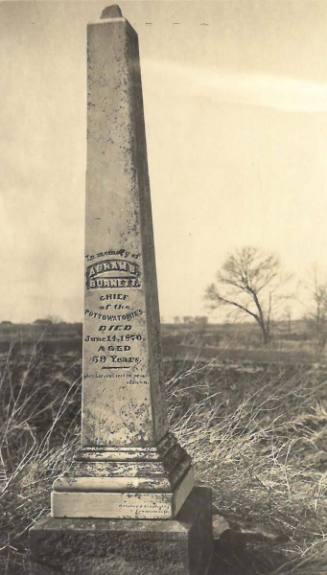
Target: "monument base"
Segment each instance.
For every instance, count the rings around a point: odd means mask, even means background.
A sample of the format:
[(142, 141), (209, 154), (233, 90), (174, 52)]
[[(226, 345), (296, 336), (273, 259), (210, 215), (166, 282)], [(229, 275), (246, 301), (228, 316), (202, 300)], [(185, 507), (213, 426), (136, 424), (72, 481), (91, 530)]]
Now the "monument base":
[(128, 520), (65, 518), (55, 518), (47, 517), (37, 522), (30, 532), (30, 543), (32, 563), (31, 575), (36, 575), (42, 572), (42, 566), (56, 574), (89, 575), (206, 575), (209, 570), (212, 552), (212, 525), (211, 490), (204, 487), (195, 487), (175, 519), (163, 520)]
[(190, 457), (178, 443), (172, 433), (167, 433), (156, 446), (133, 448), (83, 448), (76, 455), (69, 473), (55, 480), (51, 496), (51, 516), (58, 518), (88, 518), (121, 519), (171, 519), (176, 517), (194, 486), (194, 475)]

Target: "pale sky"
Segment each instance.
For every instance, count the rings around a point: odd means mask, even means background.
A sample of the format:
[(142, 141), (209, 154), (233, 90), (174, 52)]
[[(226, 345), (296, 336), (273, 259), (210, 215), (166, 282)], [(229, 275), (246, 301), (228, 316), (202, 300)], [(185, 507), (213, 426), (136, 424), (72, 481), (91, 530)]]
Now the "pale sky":
[[(124, 14), (139, 34), (161, 314), (167, 320), (175, 316), (206, 314), (202, 295), (229, 251), (243, 245), (256, 245), (279, 253), (285, 269), (303, 278), (312, 262), (324, 266), (327, 249), (326, 219), (327, 211), (327, 0), (241, 0), (201, 2), (136, 1), (120, 3)], [(0, 163), (0, 231), (1, 245), (0, 320), (29, 321), (52, 313), (68, 321), (81, 320), (83, 303), (83, 241), (86, 137), (86, 23), (97, 20), (106, 2), (3, 2), (0, 6)]]

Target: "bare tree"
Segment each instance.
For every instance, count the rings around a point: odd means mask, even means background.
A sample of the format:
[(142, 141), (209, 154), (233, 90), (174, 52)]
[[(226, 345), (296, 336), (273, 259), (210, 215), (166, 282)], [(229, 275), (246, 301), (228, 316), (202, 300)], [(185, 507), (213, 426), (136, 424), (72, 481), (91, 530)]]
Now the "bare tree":
[(210, 302), (212, 309), (222, 306), (226, 306), (252, 318), (257, 324), (261, 331), (263, 343), (267, 344), (271, 337), (271, 323), (273, 311), (282, 298), (281, 287), (287, 278), (282, 275), (278, 258), (273, 254), (266, 253), (255, 247), (248, 246), (237, 250), (228, 256), (216, 276), (216, 282), (207, 287), (205, 298)]
[(327, 283), (319, 280), (317, 267), (313, 267), (313, 280), (310, 286), (308, 286), (311, 302), (311, 308), (307, 316), (308, 323), (313, 332), (319, 352), (323, 350), (327, 341)]

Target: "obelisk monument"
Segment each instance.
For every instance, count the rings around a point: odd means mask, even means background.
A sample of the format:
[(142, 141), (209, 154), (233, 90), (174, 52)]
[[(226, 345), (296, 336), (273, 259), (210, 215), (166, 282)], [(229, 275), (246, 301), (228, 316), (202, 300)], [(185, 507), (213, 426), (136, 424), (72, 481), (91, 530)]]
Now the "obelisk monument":
[(190, 459), (168, 432), (163, 389), (160, 378), (159, 317), (150, 196), (137, 35), (117, 8), (104, 12), (110, 18), (88, 27), (88, 80), (85, 275), (85, 312), (83, 342), (83, 363), (82, 448), (70, 475), (55, 482), (52, 498), (52, 513), (54, 517), (169, 518), (176, 514), (193, 487), (193, 476)]
[[(68, 531), (78, 539), (88, 528), (83, 519), (98, 520), (93, 524), (108, 536), (108, 548), (118, 528), (134, 538), (146, 533), (150, 548), (155, 549), (151, 533), (180, 533), (180, 524), (175, 518), (184, 506), (192, 530), (183, 532), (189, 546), (194, 521), (199, 531), (199, 520), (208, 543), (202, 544), (203, 534), (193, 544), (201, 547), (199, 565), (203, 571), (205, 561), (202, 551), (210, 549), (210, 497), (207, 490), (194, 489), (193, 469), (190, 458), (168, 431), (164, 387), (160, 374), (160, 326), (143, 105), (137, 34), (122, 14), (118, 6), (111, 6), (103, 11), (101, 21), (88, 25), (87, 44), (87, 83), (88, 87), (85, 252), (85, 312), (83, 332), (83, 355), (81, 448), (67, 474), (55, 480), (51, 498), (51, 517), (41, 527), (37, 525), (32, 533), (32, 542), (47, 546), (46, 534), (60, 533)], [(186, 566), (188, 550), (175, 572), (170, 566), (170, 573), (201, 575), (196, 567)], [(149, 575), (166, 572), (147, 555)], [(134, 565), (133, 573), (148, 573)], [(192, 510), (197, 505), (202, 508)]]

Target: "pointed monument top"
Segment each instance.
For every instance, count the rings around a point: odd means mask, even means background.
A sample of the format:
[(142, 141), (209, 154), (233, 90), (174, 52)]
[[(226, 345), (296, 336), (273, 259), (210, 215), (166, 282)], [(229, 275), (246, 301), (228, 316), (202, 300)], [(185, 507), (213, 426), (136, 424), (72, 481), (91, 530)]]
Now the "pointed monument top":
[(109, 19), (120, 18), (122, 17), (122, 13), (121, 9), (117, 4), (113, 4), (113, 5), (108, 6), (102, 11), (100, 19)]

